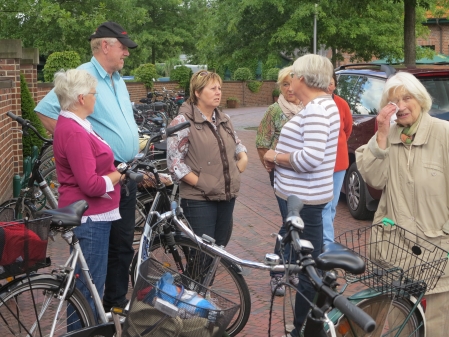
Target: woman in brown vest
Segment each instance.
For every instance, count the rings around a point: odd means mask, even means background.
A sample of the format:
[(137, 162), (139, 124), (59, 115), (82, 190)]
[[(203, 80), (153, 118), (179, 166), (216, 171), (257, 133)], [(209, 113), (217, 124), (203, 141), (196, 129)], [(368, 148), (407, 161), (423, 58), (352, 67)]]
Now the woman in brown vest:
[(193, 75), (190, 82), (190, 99), (181, 106), (178, 116), (172, 121), (171, 126), (187, 121), (191, 123), (190, 127), (179, 132), (176, 137), (169, 137), (167, 147), (167, 162), (169, 170), (175, 181), (179, 182), (180, 188), (181, 205), (185, 215), (195, 233), (199, 236), (205, 234), (215, 239), (216, 244), (226, 246), (230, 238), (232, 230), (232, 215), (236, 198), (240, 187), (240, 174), (245, 170), (248, 160), (245, 147), (238, 138), (231, 123), (230, 117), (217, 109), (221, 100), (221, 90), (222, 80), (218, 74), (202, 70)]

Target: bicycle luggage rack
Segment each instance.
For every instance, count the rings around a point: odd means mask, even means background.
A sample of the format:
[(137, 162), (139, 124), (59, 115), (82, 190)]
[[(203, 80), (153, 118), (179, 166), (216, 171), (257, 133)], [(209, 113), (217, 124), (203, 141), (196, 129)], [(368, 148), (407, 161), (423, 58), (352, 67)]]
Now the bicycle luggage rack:
[(435, 245), (429, 241), (420, 237), (406, 229), (394, 224), (390, 219), (384, 219), (383, 223), (373, 225), (360, 229), (356, 229), (345, 232), (334, 239), (356, 253), (365, 260), (366, 268), (365, 273), (358, 275), (350, 275), (351, 283), (360, 282), (370, 288), (383, 293), (404, 297), (412, 295), (417, 296), (435, 288), (436, 284), (444, 273), (448, 258), (448, 252)]

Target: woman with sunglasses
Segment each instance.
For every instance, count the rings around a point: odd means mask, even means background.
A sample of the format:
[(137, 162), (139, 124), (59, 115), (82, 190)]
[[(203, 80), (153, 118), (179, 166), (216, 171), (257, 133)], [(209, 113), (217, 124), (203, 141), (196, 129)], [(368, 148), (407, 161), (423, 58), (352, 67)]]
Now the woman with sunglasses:
[(222, 95), (221, 90), (222, 80), (218, 74), (206, 71), (199, 71), (193, 75), (190, 81), (190, 98), (180, 107), (179, 114), (172, 122), (171, 126), (190, 120), (190, 127), (177, 133), (177, 137), (169, 137), (167, 147), (167, 162), (169, 170), (174, 179), (180, 184), (181, 205), (185, 215), (196, 235), (201, 236), (205, 234), (215, 239), (216, 244), (226, 246), (232, 233), (232, 215), (236, 198), (240, 187), (240, 174), (245, 170), (248, 160), (245, 147), (241, 143), (235, 132), (229, 116), (218, 110)]
[[(55, 127), (53, 145), (57, 176), (60, 186), (58, 190), (59, 194), (58, 207), (64, 207), (78, 200), (86, 200), (89, 206), (81, 220), (81, 224), (73, 230), (79, 240), (94, 282), (101, 297), (103, 296), (107, 270), (109, 238), (112, 221), (120, 219), (119, 207), (121, 174), (117, 171), (114, 165), (114, 156), (110, 147), (101, 137), (96, 134), (87, 118), (93, 113), (97, 94), (96, 90), (97, 79), (85, 70), (74, 69), (55, 73), (54, 85), (54, 90), (60, 103), (61, 111)], [(95, 314), (96, 309), (89, 291), (86, 286), (78, 263), (74, 273), (81, 275), (76, 281), (76, 285), (88, 300)], [(68, 321), (75, 323), (68, 326), (70, 331), (81, 328), (77, 322), (76, 313), (68, 312)]]

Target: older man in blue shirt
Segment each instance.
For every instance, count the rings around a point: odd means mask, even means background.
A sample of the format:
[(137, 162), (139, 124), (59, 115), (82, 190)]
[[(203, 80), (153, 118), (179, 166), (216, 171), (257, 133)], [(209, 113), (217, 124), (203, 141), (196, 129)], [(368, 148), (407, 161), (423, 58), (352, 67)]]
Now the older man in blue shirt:
[[(115, 157), (116, 164), (132, 160), (139, 150), (137, 126), (134, 119), (128, 90), (123, 80), (118, 72), (124, 67), (124, 60), (129, 54), (128, 48), (133, 49), (138, 45), (129, 38), (127, 33), (121, 26), (114, 22), (106, 22), (100, 25), (97, 29), (89, 38), (93, 55), (91, 61), (80, 66), (77, 68), (86, 70), (97, 78), (98, 82), (96, 89), (98, 94), (93, 114), (87, 117), (95, 131), (110, 145)], [(132, 246), (134, 234), (136, 198), (136, 184), (133, 180), (128, 183), (128, 193), (122, 188), (120, 204), (120, 214), (122, 219), (112, 222), (109, 243), (108, 265), (103, 304), (107, 311), (113, 306), (123, 307), (127, 303), (126, 296), (128, 289), (128, 271), (133, 257), (134, 251)], [(53, 133), (60, 110), (59, 102), (56, 95), (52, 89), (38, 104), (35, 109), (44, 126), (49, 132)]]

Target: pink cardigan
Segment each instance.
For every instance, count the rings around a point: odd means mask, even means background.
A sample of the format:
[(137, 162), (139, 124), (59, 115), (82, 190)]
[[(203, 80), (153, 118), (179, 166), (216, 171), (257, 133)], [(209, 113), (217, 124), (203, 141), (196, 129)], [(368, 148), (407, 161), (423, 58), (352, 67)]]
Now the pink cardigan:
[(82, 199), (87, 201), (89, 205), (88, 210), (83, 214), (87, 216), (99, 214), (107, 212), (119, 207), (120, 195), (120, 184), (116, 184), (114, 191), (108, 192), (109, 198), (101, 197), (105, 194), (106, 188), (106, 183), (102, 176), (115, 171), (113, 152), (108, 145), (103, 142), (94, 135), (89, 133), (80, 125), (74, 120), (59, 115), (54, 134), (54, 140), (53, 149), (56, 162), (56, 170), (58, 179), (60, 186), (58, 190), (59, 194), (58, 207), (63, 207)]

